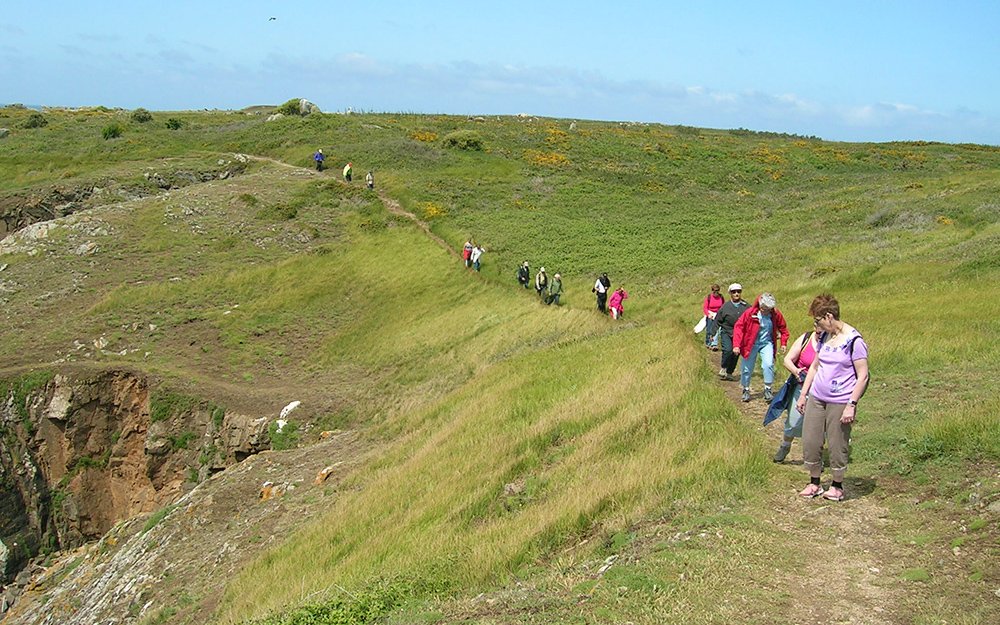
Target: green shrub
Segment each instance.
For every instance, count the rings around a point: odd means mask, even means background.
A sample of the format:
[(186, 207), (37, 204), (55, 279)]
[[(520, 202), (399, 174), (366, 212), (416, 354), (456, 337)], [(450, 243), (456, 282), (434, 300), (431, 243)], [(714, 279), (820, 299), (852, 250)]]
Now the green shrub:
[(266, 221), (285, 221), (293, 219), (297, 216), (297, 209), (295, 206), (283, 204), (264, 207), (258, 211), (255, 218)]
[(283, 114), (287, 116), (300, 116), (300, 98), (294, 98), (287, 101), (278, 107), (274, 112)]
[(160, 421), (166, 420), (175, 415), (189, 411), (197, 405), (197, 399), (176, 393), (156, 391), (153, 395), (150, 401), (150, 421), (154, 423)]
[(254, 207), (259, 204), (259, 200), (253, 195), (249, 193), (243, 193), (237, 198), (241, 201), (246, 205), (250, 207)]
[(290, 422), (286, 422), (283, 428), (279, 431), (277, 422), (272, 422), (269, 427), (269, 432), (272, 450), (278, 451), (290, 449), (296, 447), (299, 441), (299, 437), (298, 426), (294, 423)]
[(172, 450), (178, 450), (187, 449), (189, 442), (197, 437), (193, 431), (186, 431), (176, 436), (169, 436), (168, 439)]
[(106, 140), (108, 140), (120, 137), (123, 133), (123, 129), (121, 125), (117, 123), (113, 123), (103, 128), (102, 133), (102, 137)]
[(464, 150), (475, 151), (481, 151), (483, 148), (483, 142), (482, 138), (478, 132), (469, 130), (460, 130), (448, 134), (443, 139), (443, 143), (446, 147)]
[(47, 119), (40, 113), (34, 112), (22, 123), (22, 127), (28, 129), (45, 127), (48, 123)]
[(172, 130), (178, 130), (183, 126), (183, 122), (181, 120), (174, 118), (169, 118), (165, 123), (166, 128)]
[(137, 108), (132, 112), (131, 117), (132, 120), (138, 123), (145, 123), (153, 120), (152, 114), (147, 110), (143, 108)]
[(169, 505), (153, 513), (149, 518), (144, 526), (142, 533), (145, 534), (157, 525), (178, 506), (174, 505)]

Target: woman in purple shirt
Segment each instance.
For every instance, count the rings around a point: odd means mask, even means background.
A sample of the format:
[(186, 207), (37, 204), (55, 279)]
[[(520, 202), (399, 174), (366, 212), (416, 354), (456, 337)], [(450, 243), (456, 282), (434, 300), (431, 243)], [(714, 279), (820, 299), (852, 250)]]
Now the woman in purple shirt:
[[(856, 417), (857, 405), (868, 384), (868, 347), (858, 331), (853, 327), (840, 320), (839, 302), (831, 295), (826, 294), (815, 297), (810, 307), (816, 330), (820, 335), (818, 352), (808, 371), (796, 408), (804, 415), (803, 432), (803, 446), (804, 464), (810, 473), (810, 484), (799, 493), (803, 497), (810, 498), (822, 495), (827, 500), (840, 501), (844, 498), (843, 480), (847, 465), (851, 429)], [(828, 447), (833, 478), (831, 487), (824, 491), (820, 484), (822, 469), (822, 451), (824, 438)]]

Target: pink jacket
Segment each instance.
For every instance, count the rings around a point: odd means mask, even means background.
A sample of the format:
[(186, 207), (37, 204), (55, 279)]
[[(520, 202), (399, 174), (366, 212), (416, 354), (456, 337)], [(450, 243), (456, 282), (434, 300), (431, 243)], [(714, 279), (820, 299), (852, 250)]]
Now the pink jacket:
[(716, 313), (722, 307), (726, 300), (721, 295), (710, 293), (703, 302), (703, 314), (707, 317), (711, 311), (711, 313)]
[(610, 296), (608, 304), (609, 308), (614, 308), (620, 311), (624, 310), (622, 304), (623, 300), (628, 298), (628, 293), (621, 289), (618, 289)]

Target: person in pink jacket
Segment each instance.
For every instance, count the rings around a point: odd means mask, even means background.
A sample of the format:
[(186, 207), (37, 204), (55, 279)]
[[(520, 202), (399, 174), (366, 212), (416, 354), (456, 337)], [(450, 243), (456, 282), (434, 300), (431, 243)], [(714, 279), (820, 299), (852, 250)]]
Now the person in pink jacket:
[(721, 297), (720, 290), (721, 288), (719, 284), (712, 284), (710, 293), (703, 302), (703, 313), (706, 319), (705, 334), (705, 342), (706, 348), (714, 351), (718, 351), (718, 325), (715, 320), (716, 314), (725, 302), (725, 298)]
[(762, 293), (751, 307), (744, 311), (734, 326), (733, 341), (733, 352), (742, 355), (741, 380), (743, 390), (742, 401), (750, 402), (750, 380), (758, 353), (761, 357), (762, 372), (764, 380), (764, 400), (770, 402), (773, 397), (774, 364), (780, 340), (780, 351), (784, 354), (789, 337), (789, 332), (783, 315), (777, 310), (775, 297), (769, 293)]
[(619, 319), (623, 314), (623, 301), (628, 298), (628, 294), (623, 288), (619, 287), (612, 294), (608, 302), (608, 308), (613, 319)]

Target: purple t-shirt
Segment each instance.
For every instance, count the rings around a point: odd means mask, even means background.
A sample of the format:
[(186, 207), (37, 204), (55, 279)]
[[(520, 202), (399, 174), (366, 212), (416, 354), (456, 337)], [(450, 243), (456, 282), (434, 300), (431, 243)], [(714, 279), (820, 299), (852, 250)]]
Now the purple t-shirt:
[[(836, 347), (830, 347), (824, 344), (820, 348), (817, 357), (819, 361), (818, 370), (809, 393), (819, 400), (829, 403), (844, 404), (848, 403), (858, 380), (853, 361), (868, 358), (868, 347), (858, 331), (853, 330), (844, 343)], [(853, 357), (849, 349), (853, 340)]]

